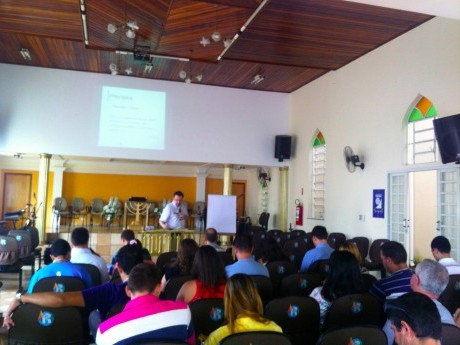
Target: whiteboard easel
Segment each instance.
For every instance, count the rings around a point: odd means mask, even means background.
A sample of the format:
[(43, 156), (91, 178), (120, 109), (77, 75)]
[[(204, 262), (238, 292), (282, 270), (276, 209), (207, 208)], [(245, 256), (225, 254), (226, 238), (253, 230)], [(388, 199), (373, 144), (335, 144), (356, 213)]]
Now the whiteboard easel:
[(220, 233), (236, 233), (236, 196), (230, 195), (231, 196), (223, 195), (208, 195), (208, 199), (207, 222), (207, 228), (214, 228)]

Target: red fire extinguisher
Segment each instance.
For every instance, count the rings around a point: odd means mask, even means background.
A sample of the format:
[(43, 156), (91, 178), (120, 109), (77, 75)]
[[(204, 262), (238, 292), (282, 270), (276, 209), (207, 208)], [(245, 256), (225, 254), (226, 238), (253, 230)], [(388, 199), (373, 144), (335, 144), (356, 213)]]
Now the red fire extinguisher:
[(295, 203), (296, 207), (295, 214), (295, 224), (298, 225), (303, 225), (303, 206), (300, 200), (296, 198)]

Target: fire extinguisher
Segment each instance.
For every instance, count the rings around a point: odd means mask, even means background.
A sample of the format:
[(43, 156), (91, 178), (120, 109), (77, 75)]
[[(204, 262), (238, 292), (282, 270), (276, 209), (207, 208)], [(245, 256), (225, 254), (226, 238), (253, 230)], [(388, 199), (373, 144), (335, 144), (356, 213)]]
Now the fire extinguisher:
[(300, 200), (296, 198), (295, 203), (296, 207), (295, 212), (295, 224), (298, 225), (303, 225), (303, 206)]

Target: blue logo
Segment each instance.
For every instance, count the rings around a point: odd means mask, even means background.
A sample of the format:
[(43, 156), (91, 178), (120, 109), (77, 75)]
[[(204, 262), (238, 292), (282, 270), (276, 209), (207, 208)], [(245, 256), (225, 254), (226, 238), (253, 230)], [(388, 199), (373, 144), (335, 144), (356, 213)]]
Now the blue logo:
[(299, 282), (299, 288), (302, 289), (306, 289), (308, 286), (308, 280), (306, 279), (300, 279)]
[(53, 286), (53, 292), (65, 292), (65, 285), (61, 283), (55, 283)]
[(41, 326), (46, 327), (51, 326), (54, 322), (54, 316), (51, 312), (45, 311), (40, 311), (38, 317), (37, 321)]
[(362, 312), (363, 307), (361, 302), (357, 301), (353, 301), (351, 308), (352, 312), (352, 313), (357, 314)]
[(290, 261), (295, 261), (295, 256), (296, 255), (292, 254), (290, 256)]
[(299, 243), (297, 241), (294, 243), (294, 247), (297, 248), (299, 247)]
[(278, 274), (283, 275), (285, 272), (285, 267), (283, 266), (278, 266)]
[(296, 305), (289, 305), (288, 312), (288, 316), (291, 318), (295, 318), (299, 315), (300, 311), (300, 308)]
[(16, 235), (16, 239), (19, 243), (22, 239), (22, 236), (20, 235)]
[(7, 244), (7, 243), (6, 239), (1, 239), (0, 241), (0, 245), (4, 245), (3, 246)]
[(363, 341), (361, 339), (357, 338), (350, 338), (349, 344), (347, 345), (363, 345)]
[(460, 282), (456, 282), (454, 286), (454, 291), (460, 291)]
[(210, 318), (211, 320), (216, 322), (222, 320), (223, 316), (223, 312), (222, 308), (216, 307), (212, 307), (210, 311)]

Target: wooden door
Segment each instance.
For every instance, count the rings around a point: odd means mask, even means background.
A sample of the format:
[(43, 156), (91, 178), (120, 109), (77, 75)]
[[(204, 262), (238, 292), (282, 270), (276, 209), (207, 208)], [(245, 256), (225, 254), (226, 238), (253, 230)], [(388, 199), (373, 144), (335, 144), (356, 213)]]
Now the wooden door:
[(3, 186), (4, 186), (3, 192), (2, 215), (6, 212), (14, 212), (23, 209), (30, 201), (31, 188), (32, 178), (32, 174), (16, 173), (5, 173), (4, 176)]
[(241, 219), (240, 218), (245, 216), (245, 198), (246, 184), (243, 182), (232, 182), (232, 195), (236, 196), (237, 198), (237, 219)]

